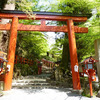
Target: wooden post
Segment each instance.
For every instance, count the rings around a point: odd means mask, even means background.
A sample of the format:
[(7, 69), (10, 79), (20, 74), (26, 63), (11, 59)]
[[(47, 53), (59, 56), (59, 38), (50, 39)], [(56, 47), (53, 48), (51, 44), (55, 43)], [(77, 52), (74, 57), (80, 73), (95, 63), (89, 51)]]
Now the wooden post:
[(25, 64), (25, 58), (23, 58), (23, 64)]
[(27, 63), (28, 65), (29, 61), (27, 58)]
[(90, 92), (90, 96), (92, 99), (93, 95), (92, 84), (91, 76), (89, 76), (89, 80)]
[(22, 56), (20, 59), (20, 63), (22, 64)]
[(15, 55), (16, 43), (17, 39), (17, 35), (18, 21), (18, 17), (13, 17), (12, 20), (11, 31), (10, 35), (10, 39), (8, 51), (8, 60), (7, 67), (9, 67), (9, 72), (5, 74), (4, 87), (4, 91), (10, 90), (12, 86), (12, 82), (13, 72), (14, 63)]
[(18, 55), (15, 55), (15, 64), (19, 63), (18, 62)]
[(29, 65), (31, 66), (32, 61), (31, 59)]
[[(67, 20), (67, 25), (68, 25), (68, 39), (69, 39), (70, 59), (71, 60), (71, 70), (72, 70), (73, 89), (80, 90), (81, 89), (81, 86), (80, 86), (80, 76), (79, 76), (78, 59), (77, 58), (76, 40), (75, 41), (74, 24), (73, 24), (73, 20), (72, 19)], [(77, 69), (75, 70), (75, 69)], [(77, 68), (76, 68), (77, 67)], [(77, 70), (78, 69), (78, 70)]]

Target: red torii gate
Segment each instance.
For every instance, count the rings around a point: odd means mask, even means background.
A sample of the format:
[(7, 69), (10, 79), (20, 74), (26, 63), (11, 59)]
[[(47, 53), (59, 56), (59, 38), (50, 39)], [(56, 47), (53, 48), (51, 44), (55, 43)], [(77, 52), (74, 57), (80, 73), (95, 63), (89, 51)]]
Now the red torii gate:
[[(10, 39), (8, 51), (8, 61), (7, 66), (10, 66), (10, 70), (7, 74), (6, 72), (4, 83), (4, 90), (6, 91), (11, 89), (12, 85), (13, 70), (15, 54), (16, 45), (17, 35), (17, 31), (39, 31), (59, 32), (68, 32), (69, 45), (70, 53), (71, 66), (72, 72), (73, 88), (73, 89), (80, 90), (81, 88), (80, 82), (79, 69), (76, 72), (75, 67), (79, 68), (78, 67), (78, 64), (77, 53), (75, 37), (75, 33), (88, 33), (88, 28), (83, 28), (76, 26), (74, 26), (74, 22), (84, 22), (88, 19), (87, 18), (86, 16), (83, 17), (79, 15), (75, 16), (68, 15), (60, 13), (41, 12), (33, 12), (37, 15), (35, 15), (35, 20), (41, 20), (41, 25), (27, 25), (19, 24), (18, 21), (20, 19), (28, 19), (30, 20), (26, 14), (20, 11), (15, 11), (3, 10), (5, 11), (0, 11), (0, 18), (12, 19), (12, 23), (4, 24), (0, 24), (0, 30), (10, 30)], [(47, 20), (64, 21), (66, 22), (67, 26), (46, 26), (45, 21)], [(34, 18), (33, 19), (34, 21)]]

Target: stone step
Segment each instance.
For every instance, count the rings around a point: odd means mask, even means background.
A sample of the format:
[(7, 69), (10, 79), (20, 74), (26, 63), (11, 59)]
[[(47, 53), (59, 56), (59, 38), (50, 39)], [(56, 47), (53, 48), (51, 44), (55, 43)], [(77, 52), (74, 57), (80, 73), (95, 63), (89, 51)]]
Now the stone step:
[(21, 81), (15, 81), (11, 83), (46, 83), (46, 81), (29, 81), (23, 80)]
[(33, 76), (34, 78), (43, 77), (48, 77), (52, 74), (47, 73), (49, 74), (45, 73), (47, 74), (43, 73), (42, 74)]
[(37, 77), (29, 78), (25, 77), (22, 79), (44, 79), (48, 77), (49, 76), (35, 76)]
[(46, 79), (24, 79), (22, 80), (13, 80), (12, 84), (13, 83), (45, 83), (46, 81)]
[(51, 69), (42, 69), (42, 71), (54, 71)]
[(45, 89), (43, 88), (50, 89), (58, 89), (58, 87), (54, 86), (19, 86), (15, 87), (17, 86), (12, 86), (13, 89)]
[(45, 71), (41, 73), (47, 74), (51, 74), (53, 73), (49, 71)]
[(51, 74), (50, 73), (46, 74), (48, 73), (44, 74), (33, 76), (32, 75), (24, 77), (23, 78), (22, 80), (18, 79), (20, 80), (13, 80), (12, 84), (12, 88), (17, 88), (22, 89), (27, 88), (31, 89), (30, 88), (34, 89), (38, 89), (49, 88), (58, 88), (55, 86), (51, 86), (51, 84), (47, 82), (47, 79), (50, 79)]
[(27, 76), (22, 78), (25, 79), (41, 79), (39, 80), (44, 79), (45, 79), (51, 76), (51, 74), (49, 72), (48, 74), (44, 74), (33, 76)]
[(12, 86), (24, 86), (28, 85), (29, 86), (34, 86), (32, 85), (37, 86), (49, 86), (51, 84), (47, 83), (12, 83)]

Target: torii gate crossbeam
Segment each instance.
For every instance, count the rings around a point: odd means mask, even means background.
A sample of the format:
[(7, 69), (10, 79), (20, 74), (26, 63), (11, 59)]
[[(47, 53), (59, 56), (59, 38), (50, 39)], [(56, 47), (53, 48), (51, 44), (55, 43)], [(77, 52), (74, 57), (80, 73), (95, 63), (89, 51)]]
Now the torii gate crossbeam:
[[(75, 66), (78, 66), (77, 52), (76, 45), (75, 36), (75, 32), (78, 33), (88, 33), (88, 28), (81, 28), (77, 26), (74, 26), (74, 22), (85, 22), (87, 20), (87, 16), (75, 15), (77, 16), (68, 15), (60, 13), (43, 12), (33, 12), (36, 13), (35, 18), (35, 20), (41, 20), (41, 25), (27, 25), (19, 24), (18, 21), (20, 19), (26, 19), (30, 20), (26, 14), (20, 11), (10, 11), (6, 10), (4, 11), (0, 11), (0, 18), (12, 19), (12, 23), (10, 25), (10, 23), (3, 25), (5, 24), (0, 24), (0, 30), (10, 30), (11, 34), (10, 32), (10, 39), (8, 51), (8, 60), (7, 67), (9, 64), (10, 68), (10, 71), (5, 75), (4, 88), (5, 92), (6, 90), (10, 90), (12, 86), (11, 84), (12, 84), (13, 69), (15, 54), (16, 45), (17, 37), (17, 31), (47, 31), (64, 32), (68, 32), (69, 45), (70, 53), (71, 66), (72, 72), (73, 88), (74, 89), (79, 90), (81, 89), (79, 73), (79, 68), (76, 72), (75, 70)], [(45, 20), (49, 20), (64, 21), (66, 22), (67, 26), (46, 26), (45, 24)], [(34, 21), (34, 18), (33, 19)]]
[[(68, 27), (66, 25), (62, 26), (47, 26), (42, 24), (40, 25), (30, 25), (18, 24), (18, 29), (16, 30), (21, 31), (35, 31), (48, 32), (64, 32), (68, 33)], [(77, 33), (87, 33), (88, 32), (88, 28), (84, 27), (82, 27), (74, 26), (74, 32)], [(10, 22), (9, 24), (0, 24), (0, 30), (10, 30), (11, 26)]]

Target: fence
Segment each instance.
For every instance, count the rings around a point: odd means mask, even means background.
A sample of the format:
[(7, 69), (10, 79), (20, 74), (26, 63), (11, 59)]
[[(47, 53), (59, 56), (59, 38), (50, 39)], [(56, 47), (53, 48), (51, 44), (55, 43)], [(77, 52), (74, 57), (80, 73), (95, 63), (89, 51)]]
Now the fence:
[(55, 63), (51, 61), (45, 60), (47, 59), (42, 59), (43, 65), (51, 68), (55, 67)]
[[(22, 56), (15, 55), (15, 64), (19, 63), (23, 64), (27, 64), (31, 66), (33, 65), (34, 61), (32, 60), (30, 60), (26, 58), (20, 57)], [(55, 63), (51, 61), (45, 60), (47, 59), (42, 59), (43, 65), (48, 67), (53, 68), (55, 65)], [(37, 59), (36, 62), (38, 62)]]
[(33, 60), (30, 60), (26, 58), (20, 57), (22, 56), (15, 55), (15, 64), (19, 63), (24, 64), (29, 64), (27, 65), (32, 66), (34, 62)]

